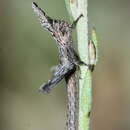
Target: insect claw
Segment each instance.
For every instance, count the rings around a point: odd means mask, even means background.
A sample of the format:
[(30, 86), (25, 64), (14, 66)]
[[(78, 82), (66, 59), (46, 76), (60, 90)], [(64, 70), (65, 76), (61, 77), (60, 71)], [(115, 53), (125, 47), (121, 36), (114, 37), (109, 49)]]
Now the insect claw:
[(84, 65), (89, 67), (89, 64), (86, 63), (82, 61), (81, 60), (79, 64), (82, 65)]

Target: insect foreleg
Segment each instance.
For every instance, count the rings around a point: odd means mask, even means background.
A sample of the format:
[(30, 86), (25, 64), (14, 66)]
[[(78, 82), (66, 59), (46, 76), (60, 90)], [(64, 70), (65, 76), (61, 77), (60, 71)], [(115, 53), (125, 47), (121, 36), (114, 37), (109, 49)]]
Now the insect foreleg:
[(54, 74), (58, 71), (60, 66), (62, 65), (60, 63), (59, 65), (51, 67), (50, 71)]
[(76, 26), (78, 21), (79, 21), (79, 20), (83, 15), (82, 14), (74, 21), (73, 22), (71, 25), (71, 28), (74, 29), (75, 29)]
[(71, 72), (72, 69), (73, 71), (74, 66), (75, 65), (69, 62), (66, 63), (63, 64), (65, 65), (59, 65), (57, 69), (57, 70), (52, 77), (52, 78), (42, 85), (41, 84), (40, 90), (46, 93), (49, 93), (51, 89), (55, 87), (57, 83), (58, 83), (67, 75)]

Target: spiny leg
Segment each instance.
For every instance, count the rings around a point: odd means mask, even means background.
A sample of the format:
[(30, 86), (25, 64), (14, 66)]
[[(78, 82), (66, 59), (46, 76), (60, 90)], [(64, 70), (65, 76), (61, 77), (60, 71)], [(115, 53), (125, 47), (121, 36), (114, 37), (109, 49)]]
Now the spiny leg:
[(74, 66), (75, 65), (69, 62), (65, 63), (64, 65), (60, 65), (58, 69), (54, 74), (52, 77), (52, 78), (42, 85), (41, 84), (40, 90), (44, 92), (44, 93), (48, 93), (52, 90), (51, 89), (55, 87), (57, 83), (58, 83), (67, 75), (71, 72), (72, 69), (73, 71)]
[(79, 20), (83, 15), (82, 13), (75, 21), (73, 21), (72, 25), (71, 23), (71, 28), (74, 29), (76, 27), (77, 23)]

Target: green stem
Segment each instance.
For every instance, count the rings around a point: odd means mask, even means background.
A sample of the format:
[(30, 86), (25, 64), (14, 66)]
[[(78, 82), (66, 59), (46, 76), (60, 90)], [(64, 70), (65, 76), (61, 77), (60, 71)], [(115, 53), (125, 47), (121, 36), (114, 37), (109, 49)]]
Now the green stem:
[[(88, 43), (88, 24), (87, 7), (88, 5), (87, 0), (65, 0), (66, 6), (71, 20), (73, 21), (81, 14), (83, 14), (83, 16), (78, 22), (77, 26), (77, 30), (78, 48), (79, 54), (81, 61), (85, 62), (85, 63), (89, 64)], [(92, 100), (92, 91), (91, 93), (92, 86), (91, 81), (92, 83), (92, 76), (91, 72), (88, 68), (87, 66), (82, 66), (84, 65), (80, 66), (80, 71), (79, 88), (79, 103), (78, 126), (78, 130), (89, 130), (90, 120), (90, 116)]]

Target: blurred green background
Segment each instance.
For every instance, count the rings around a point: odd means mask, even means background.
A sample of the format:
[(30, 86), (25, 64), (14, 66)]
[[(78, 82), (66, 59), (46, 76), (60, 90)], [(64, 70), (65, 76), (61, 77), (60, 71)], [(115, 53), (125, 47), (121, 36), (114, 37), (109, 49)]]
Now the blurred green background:
[[(67, 100), (64, 80), (48, 95), (38, 92), (39, 86), (44, 82), (48, 80), (51, 76), (50, 68), (58, 63), (58, 52), (55, 41), (51, 38), (50, 34), (42, 29), (38, 20), (33, 11), (31, 6), (32, 0), (5, 0), (0, 2), (0, 89), (0, 130), (65, 130), (66, 108), (66, 104)], [(93, 24), (96, 27), (100, 46), (99, 62), (93, 75), (93, 107), (91, 125), (91, 130), (130, 130), (130, 101), (130, 80), (129, 82), (130, 75), (130, 51), (130, 1), (128, 0), (101, 0), (95, 1), (89, 0), (88, 14), (89, 18), (89, 25), (91, 28)], [(65, 7), (64, 0), (35, 0), (41, 8), (43, 8), (47, 14), (53, 18), (59, 19), (63, 19), (69, 22), (68, 14)]]

